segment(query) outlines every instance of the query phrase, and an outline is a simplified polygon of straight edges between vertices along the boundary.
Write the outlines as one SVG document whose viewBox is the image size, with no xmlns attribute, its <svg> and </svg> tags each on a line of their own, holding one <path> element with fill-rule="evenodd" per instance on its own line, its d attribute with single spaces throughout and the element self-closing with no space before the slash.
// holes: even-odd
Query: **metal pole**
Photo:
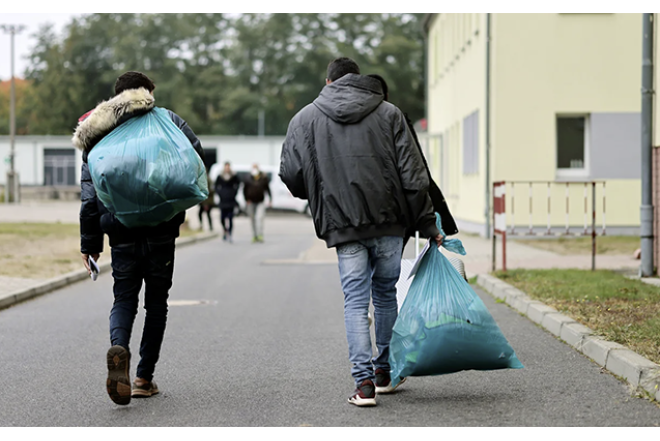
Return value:
<svg viewBox="0 0 660 441">
<path fill-rule="evenodd" d="M 533 202 L 533 193 L 532 182 L 530 182 L 529 185 L 529 230 L 528 235 L 534 235 L 533 228 L 533 210 L 532 206 Z"/>
<path fill-rule="evenodd" d="M 641 132 L 642 188 L 641 223 L 641 257 L 640 276 L 649 277 L 654 275 L 654 234 L 653 230 L 654 218 L 653 214 L 652 149 L 653 97 L 653 30 L 653 23 L 654 13 L 643 13 L 643 44 L 642 67 L 642 128 Z"/>
<path fill-rule="evenodd" d="M 515 183 L 511 182 L 511 220 L 512 224 L 511 233 L 513 236 L 515 233 L 515 213 L 514 209 L 515 203 Z"/>
<path fill-rule="evenodd" d="M 507 267 L 506 265 L 507 261 L 506 256 L 506 223 L 505 225 L 502 234 L 502 271 L 505 272 L 507 271 Z M 502 196 L 502 212 L 506 214 L 506 194 L 505 194 L 503 195 Z"/>
<path fill-rule="evenodd" d="M 569 184 L 567 181 L 566 186 L 566 215 L 565 213 L 566 221 L 566 226 L 565 235 L 569 235 L 570 233 L 569 220 Z"/>
<path fill-rule="evenodd" d="M 596 247 L 596 205 L 595 207 L 596 199 L 596 184 L 594 181 L 592 184 L 592 267 L 592 271 L 595 271 Z"/>
<path fill-rule="evenodd" d="M 262 138 L 265 134 L 265 112 L 262 108 L 262 110 L 259 110 L 258 117 L 258 136 Z"/>
<path fill-rule="evenodd" d="M 10 67 L 11 71 L 11 81 L 10 104 L 10 170 L 13 178 L 14 172 L 15 140 L 15 86 L 14 63 L 14 48 L 15 30 L 12 30 L 10 39 L 11 43 L 10 57 L 11 59 Z"/>
<path fill-rule="evenodd" d="M 491 229 L 493 230 L 492 233 L 492 239 L 491 237 L 492 245 L 492 272 L 496 271 L 496 239 L 497 235 L 495 232 L 495 210 L 493 207 L 492 213 L 492 224 Z M 495 193 L 495 183 L 493 183 L 493 188 L 492 193 L 494 199 Z M 494 206 L 494 200 L 493 202 L 493 206 Z"/>
<path fill-rule="evenodd" d="M 584 236 L 588 235 L 588 185 L 585 181 L 584 188 L 584 229 L 583 234 Z"/>
<path fill-rule="evenodd" d="M 547 230 L 546 235 L 552 235 L 551 230 L 551 186 L 550 182 L 548 182 L 547 191 Z"/>
<path fill-rule="evenodd" d="M 506 242 L 506 232 L 505 230 L 502 234 L 502 271 L 505 272 L 507 271 Z"/>
<path fill-rule="evenodd" d="M 603 210 L 602 214 L 603 218 L 603 228 L 601 236 L 605 236 L 606 234 L 606 183 L 604 180 L 603 185 Z"/>
<path fill-rule="evenodd" d="M 491 33 L 490 29 L 491 23 L 491 14 L 486 12 L 486 33 L 485 37 L 486 51 L 486 86 L 485 109 L 485 146 L 486 150 L 485 173 L 486 190 L 485 205 L 486 235 L 491 234 L 490 217 L 491 208 L 490 203 L 491 178 L 490 173 L 490 113 L 490 59 Z"/>
<path fill-rule="evenodd" d="M 7 179 L 5 189 L 5 202 L 17 202 L 18 198 L 18 187 L 17 177 L 15 171 L 15 134 L 16 130 L 15 111 L 15 86 L 14 63 L 14 47 L 15 35 L 21 32 L 25 29 L 25 25 L 0 25 L 5 32 L 10 34 L 10 63 L 11 77 L 10 100 L 10 170 L 7 174 Z"/>
</svg>

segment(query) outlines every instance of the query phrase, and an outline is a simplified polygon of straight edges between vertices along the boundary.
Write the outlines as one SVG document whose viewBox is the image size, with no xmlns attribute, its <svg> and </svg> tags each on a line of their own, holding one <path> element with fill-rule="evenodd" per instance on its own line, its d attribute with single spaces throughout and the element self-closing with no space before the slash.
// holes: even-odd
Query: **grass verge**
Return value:
<svg viewBox="0 0 660 441">
<path fill-rule="evenodd" d="M 79 225 L 75 224 L 19 223 L 0 223 L 0 275 L 19 278 L 40 279 L 45 279 L 57 276 L 83 267 L 79 252 L 80 242 Z"/>
<path fill-rule="evenodd" d="M 592 239 L 589 237 L 558 237 L 556 238 L 522 239 L 511 239 L 519 243 L 539 249 L 554 252 L 561 255 L 590 255 L 592 251 Z M 632 255 L 640 246 L 640 238 L 633 236 L 599 236 L 596 240 L 596 250 L 598 255 Z"/>
<path fill-rule="evenodd" d="M 9 277 L 33 279 L 46 279 L 54 277 L 76 270 L 84 268 L 80 254 L 80 233 L 78 224 L 44 223 L 0 223 L 0 275 Z M 104 250 L 99 261 L 104 262 L 110 259 L 110 249 L 107 236 L 105 236 Z M 187 228 L 181 227 L 181 237 L 189 237 L 201 233 Z"/>
<path fill-rule="evenodd" d="M 593 272 L 586 270 L 516 270 L 494 273 L 497 277 L 523 291 L 533 298 L 543 302 L 590 328 L 597 334 L 608 340 L 622 344 L 656 363 L 660 364 L 660 288 L 631 279 L 612 271 L 601 270 Z"/>
</svg>

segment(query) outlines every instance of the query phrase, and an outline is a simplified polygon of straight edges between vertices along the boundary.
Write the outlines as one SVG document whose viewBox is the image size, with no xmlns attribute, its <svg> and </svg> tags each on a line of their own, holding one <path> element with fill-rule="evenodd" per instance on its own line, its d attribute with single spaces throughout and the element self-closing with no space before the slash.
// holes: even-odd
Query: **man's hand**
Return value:
<svg viewBox="0 0 660 441">
<path fill-rule="evenodd" d="M 91 269 L 88 262 L 88 259 L 90 256 L 98 263 L 100 256 L 100 254 L 96 253 L 98 254 L 87 255 L 89 254 L 81 254 L 82 259 L 85 267 L 90 275 L 91 275 Z"/>
<path fill-rule="evenodd" d="M 436 243 L 438 248 L 440 248 L 443 242 L 444 238 L 445 237 L 440 234 L 437 235 L 437 236 L 432 239 L 435 240 Z"/>
</svg>

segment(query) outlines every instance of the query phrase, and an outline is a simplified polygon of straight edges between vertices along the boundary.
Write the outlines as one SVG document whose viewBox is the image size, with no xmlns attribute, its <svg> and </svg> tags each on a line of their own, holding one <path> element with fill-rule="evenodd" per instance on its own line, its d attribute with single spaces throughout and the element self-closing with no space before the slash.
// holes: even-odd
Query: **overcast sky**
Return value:
<svg viewBox="0 0 660 441">
<path fill-rule="evenodd" d="M 15 73 L 17 77 L 23 77 L 23 73 L 29 62 L 25 58 L 34 46 L 36 41 L 32 36 L 42 24 L 50 22 L 55 25 L 56 32 L 60 33 L 65 25 L 69 23 L 73 17 L 82 15 L 83 14 L 63 13 L 36 13 L 32 14 L 26 13 L 0 13 L 0 24 L 22 24 L 27 26 L 26 29 L 15 37 Z M 0 30 L 0 80 L 7 80 L 11 78 L 10 59 L 10 35 Z"/>
</svg>

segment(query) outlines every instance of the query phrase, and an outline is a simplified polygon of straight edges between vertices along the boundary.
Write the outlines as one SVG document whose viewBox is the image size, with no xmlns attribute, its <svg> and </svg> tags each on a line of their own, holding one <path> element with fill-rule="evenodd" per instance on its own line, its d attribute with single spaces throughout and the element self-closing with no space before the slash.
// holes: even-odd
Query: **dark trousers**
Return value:
<svg viewBox="0 0 660 441">
<path fill-rule="evenodd" d="M 110 315 L 110 336 L 112 345 L 119 345 L 128 349 L 134 321 L 138 311 L 138 296 L 144 280 L 145 285 L 144 306 L 146 313 L 140 348 L 140 360 L 137 370 L 137 377 L 152 381 L 155 366 L 158 361 L 165 329 L 168 309 L 167 299 L 172 285 L 175 248 L 175 237 L 171 235 L 156 237 L 143 237 L 131 243 L 116 245 L 111 249 L 114 284 L 114 302 Z"/>
<path fill-rule="evenodd" d="M 213 230 L 213 226 L 211 214 L 212 206 L 207 206 L 201 205 L 199 206 L 199 210 L 198 217 L 199 215 L 200 229 L 203 225 L 202 220 L 203 217 L 203 213 L 206 212 L 209 224 L 209 227 L 211 231 Z"/>
<path fill-rule="evenodd" d="M 221 223 L 225 232 L 231 234 L 233 229 L 233 225 L 234 209 L 232 208 L 221 208 Z"/>
</svg>

